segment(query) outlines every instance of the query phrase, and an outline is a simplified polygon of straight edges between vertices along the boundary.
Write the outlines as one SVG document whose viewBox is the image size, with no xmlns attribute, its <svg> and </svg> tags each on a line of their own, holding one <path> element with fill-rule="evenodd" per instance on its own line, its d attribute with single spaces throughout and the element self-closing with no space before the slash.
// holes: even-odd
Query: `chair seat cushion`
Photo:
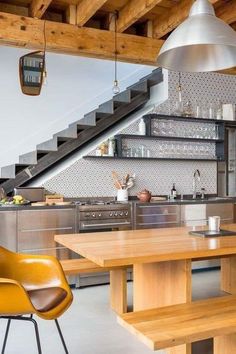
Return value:
<svg viewBox="0 0 236 354">
<path fill-rule="evenodd" d="M 36 310 L 40 312 L 44 312 L 49 311 L 61 303 L 65 298 L 67 294 L 65 290 L 59 287 L 49 287 L 51 288 L 47 288 L 32 290 L 28 291 L 28 294 L 32 303 Z"/>
</svg>

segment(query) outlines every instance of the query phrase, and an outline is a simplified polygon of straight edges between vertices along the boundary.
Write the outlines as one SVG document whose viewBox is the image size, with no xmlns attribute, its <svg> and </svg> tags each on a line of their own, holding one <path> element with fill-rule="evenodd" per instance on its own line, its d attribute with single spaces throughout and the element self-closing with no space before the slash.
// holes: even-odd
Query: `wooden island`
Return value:
<svg viewBox="0 0 236 354">
<path fill-rule="evenodd" d="M 189 231 L 193 228 L 180 227 L 176 228 L 120 231 L 111 232 L 64 235 L 55 235 L 55 241 L 103 267 L 113 267 L 112 278 L 120 277 L 119 271 L 115 267 L 124 266 L 133 265 L 133 303 L 134 311 L 144 310 L 163 307 L 175 304 L 190 303 L 192 299 L 191 288 L 191 265 L 192 261 L 204 259 L 221 258 L 221 278 L 222 290 L 232 294 L 236 294 L 236 237 L 232 236 L 213 238 L 205 238 L 189 235 Z M 236 334 L 230 334 L 215 337 L 214 346 L 214 354 L 231 354 L 236 351 Z M 168 354 L 189 354 L 191 350 L 191 344 L 187 343 L 167 349 Z M 236 224 L 221 225 L 226 230 L 236 231 Z"/>
</svg>

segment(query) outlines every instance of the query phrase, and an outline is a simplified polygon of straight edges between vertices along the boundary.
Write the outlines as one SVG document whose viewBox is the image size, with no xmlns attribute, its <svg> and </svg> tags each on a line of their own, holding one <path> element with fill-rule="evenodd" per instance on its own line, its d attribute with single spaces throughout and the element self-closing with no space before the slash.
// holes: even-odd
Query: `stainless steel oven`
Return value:
<svg viewBox="0 0 236 354">
<path fill-rule="evenodd" d="M 112 201 L 95 201 L 77 202 L 77 232 L 82 233 L 96 232 L 99 239 L 99 232 L 112 231 L 123 230 L 127 230 L 132 229 L 132 203 L 119 203 Z M 76 287 L 86 286 L 90 285 L 101 284 L 109 283 L 109 273 L 103 273 L 89 274 L 82 274 L 76 277 Z M 130 280 L 132 277 L 132 271 L 127 270 L 127 280 Z"/>
<path fill-rule="evenodd" d="M 78 208 L 78 232 L 93 232 L 119 230 L 125 230 L 132 229 L 131 204 L 127 203 L 123 204 L 119 203 L 113 203 L 109 204 L 101 204 L 79 205 Z"/>
</svg>

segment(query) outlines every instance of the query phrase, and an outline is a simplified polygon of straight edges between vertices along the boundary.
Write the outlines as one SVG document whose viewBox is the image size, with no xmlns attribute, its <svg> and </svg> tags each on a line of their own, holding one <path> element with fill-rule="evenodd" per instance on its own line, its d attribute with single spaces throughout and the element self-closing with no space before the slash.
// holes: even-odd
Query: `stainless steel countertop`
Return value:
<svg viewBox="0 0 236 354">
<path fill-rule="evenodd" d="M 189 199 L 189 198 L 181 200 L 182 199 L 159 201 L 142 202 L 137 199 L 127 201 L 130 203 L 142 205 L 171 205 L 202 204 L 210 204 L 215 203 L 219 204 L 226 203 L 236 203 L 236 197 L 208 197 L 210 198 L 200 199 Z M 29 210 L 62 209 L 68 209 L 75 208 L 79 205 L 76 205 L 72 203 L 73 204 L 67 205 L 52 205 L 42 206 L 20 205 L 13 205 L 3 206 L 5 205 L 0 206 L 0 211 L 8 211 L 12 210 L 16 211 L 25 210 Z"/>
</svg>

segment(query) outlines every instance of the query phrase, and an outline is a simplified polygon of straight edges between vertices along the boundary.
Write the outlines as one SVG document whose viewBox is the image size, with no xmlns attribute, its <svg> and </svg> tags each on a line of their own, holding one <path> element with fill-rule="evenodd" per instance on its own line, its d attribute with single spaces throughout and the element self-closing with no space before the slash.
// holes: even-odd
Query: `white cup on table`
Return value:
<svg viewBox="0 0 236 354">
<path fill-rule="evenodd" d="M 208 219 L 208 225 L 209 231 L 214 231 L 219 232 L 220 230 L 220 216 L 210 216 Z"/>
</svg>

